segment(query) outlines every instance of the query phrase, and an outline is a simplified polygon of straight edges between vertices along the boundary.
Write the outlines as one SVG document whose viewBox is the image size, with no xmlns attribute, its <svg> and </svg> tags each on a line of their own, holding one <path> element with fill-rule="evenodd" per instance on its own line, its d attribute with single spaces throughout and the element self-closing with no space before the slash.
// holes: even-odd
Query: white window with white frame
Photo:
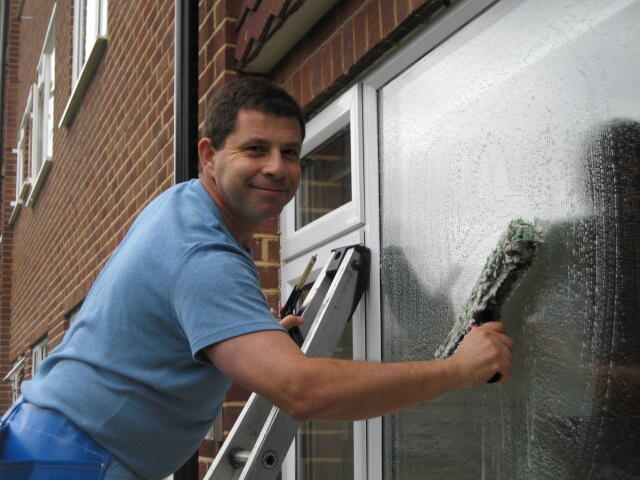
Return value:
<svg viewBox="0 0 640 480">
<path fill-rule="evenodd" d="M 76 83 L 96 44 L 99 38 L 105 36 L 107 32 L 107 0 L 75 0 L 74 9 L 74 24 L 73 73 L 73 83 Z"/>
<path fill-rule="evenodd" d="M 428 359 L 442 342 L 465 302 L 485 260 L 508 220 L 520 216 L 542 219 L 550 240 L 558 238 L 562 248 L 547 250 L 543 272 L 524 293 L 509 300 L 506 328 L 522 348 L 516 353 L 513 378 L 503 387 L 460 390 L 420 406 L 367 422 L 367 470 L 369 479 L 420 478 L 540 478 L 552 470 L 556 478 L 583 479 L 587 470 L 593 478 L 638 478 L 637 428 L 619 429 L 619 425 L 632 423 L 634 416 L 611 400 L 616 374 L 603 375 L 597 343 L 584 338 L 609 338 L 606 351 L 606 372 L 615 372 L 623 358 L 638 358 L 637 343 L 617 342 L 616 334 L 625 329 L 623 319 L 608 331 L 603 317 L 594 321 L 595 299 L 607 296 L 588 280 L 598 262 L 581 247 L 590 242 L 575 234 L 579 226 L 599 223 L 606 214 L 587 211 L 600 203 L 590 203 L 594 191 L 606 191 L 587 182 L 609 180 L 600 165 L 613 165 L 631 176 L 636 163 L 640 102 L 636 86 L 640 78 L 638 36 L 633 34 L 640 11 L 639 1 L 591 2 L 588 9 L 582 1 L 467 0 L 455 3 L 363 78 L 366 239 L 372 254 L 371 280 L 367 301 L 367 360 L 396 361 Z M 544 331 L 553 331 L 555 343 L 534 341 Z M 595 425 L 606 444 L 592 439 L 591 425 Z M 615 235 L 612 252 L 624 243 Z M 568 319 L 561 333 L 558 318 Z M 501 405 L 497 422 L 493 405 Z M 588 452 L 579 457 L 566 452 Z M 631 181 L 624 187 L 636 192 Z M 598 236 L 597 246 L 607 242 Z M 606 456 L 616 450 L 616 458 Z"/>
<path fill-rule="evenodd" d="M 35 375 L 38 367 L 44 360 L 48 354 L 48 347 L 47 338 L 46 336 L 41 340 L 33 347 L 32 352 L 32 376 Z"/>
<path fill-rule="evenodd" d="M 16 203 L 25 200 L 26 193 L 28 193 L 30 185 L 30 179 L 28 175 L 28 163 L 29 153 L 28 142 L 32 125 L 32 106 L 31 102 L 32 90 L 30 90 L 28 95 L 27 106 L 23 115 L 18 134 L 18 139 L 16 155 L 17 155 L 16 177 Z"/>
<path fill-rule="evenodd" d="M 307 126 L 307 134 L 302 148 L 301 157 L 302 170 L 300 186 L 294 200 L 285 207 L 282 217 L 282 257 L 286 261 L 334 238 L 361 227 L 364 223 L 362 175 L 361 114 L 360 87 L 356 84 L 310 121 Z"/>
<path fill-rule="evenodd" d="M 100 63 L 106 49 L 107 37 L 108 0 L 74 0 L 73 45 L 72 72 L 72 91 L 59 122 L 59 127 L 69 127 L 82 102 L 85 93 Z"/>
<path fill-rule="evenodd" d="M 55 81 L 55 15 L 56 9 L 55 6 L 49 23 L 45 40 L 37 70 L 36 82 L 33 88 L 32 103 L 33 115 L 31 137 L 31 177 L 33 183 L 27 203 L 31 207 L 45 179 L 53 157 L 54 115 Z"/>
<path fill-rule="evenodd" d="M 302 147 L 301 158 L 302 170 L 300 187 L 294 200 L 284 208 L 282 218 L 282 257 L 284 261 L 281 271 L 281 288 L 283 304 L 304 270 L 311 256 L 316 254 L 318 258 L 305 286 L 308 291 L 330 256 L 331 249 L 364 242 L 363 178 L 362 151 L 361 103 L 360 86 L 354 86 L 307 123 L 307 135 Z M 328 478 L 355 479 L 366 479 L 366 422 L 328 422 L 306 421 L 301 423 L 297 436 L 283 465 L 283 480 L 311 480 Z M 335 358 L 365 360 L 364 309 L 360 306 L 347 326 L 334 353 Z M 302 324 L 303 335 L 310 330 L 311 324 Z"/>
<path fill-rule="evenodd" d="M 22 117 L 18 134 L 17 146 L 14 152 L 16 155 L 16 185 L 15 189 L 16 193 L 15 201 L 12 203 L 13 211 L 9 223 L 13 224 L 30 190 L 31 180 L 28 175 L 30 146 L 29 141 L 32 129 L 32 94 L 33 90 L 31 88 L 28 94 L 25 111 Z"/>
</svg>

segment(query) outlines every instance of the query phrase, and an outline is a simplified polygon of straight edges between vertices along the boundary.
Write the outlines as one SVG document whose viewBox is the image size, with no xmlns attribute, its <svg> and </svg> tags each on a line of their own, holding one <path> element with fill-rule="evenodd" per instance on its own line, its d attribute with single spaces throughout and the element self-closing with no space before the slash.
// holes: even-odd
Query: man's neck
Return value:
<svg viewBox="0 0 640 480">
<path fill-rule="evenodd" d="M 260 224 L 247 224 L 247 222 L 240 222 L 229 208 L 228 208 L 215 187 L 212 180 L 200 173 L 199 178 L 200 183 L 207 192 L 219 209 L 223 218 L 224 223 L 238 243 L 248 249 L 250 241 Z"/>
</svg>

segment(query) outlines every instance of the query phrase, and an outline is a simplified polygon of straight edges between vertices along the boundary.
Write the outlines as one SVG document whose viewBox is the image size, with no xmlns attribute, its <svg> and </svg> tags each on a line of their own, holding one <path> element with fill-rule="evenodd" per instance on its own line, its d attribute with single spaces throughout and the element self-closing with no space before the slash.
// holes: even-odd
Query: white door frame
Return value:
<svg viewBox="0 0 640 480">
<path fill-rule="evenodd" d="M 463 0 L 437 14 L 435 19 L 421 31 L 415 33 L 409 41 L 390 57 L 354 83 L 360 89 L 362 101 L 362 122 L 357 126 L 362 136 L 361 141 L 364 166 L 360 175 L 363 180 L 362 190 L 356 190 L 360 195 L 364 189 L 364 217 L 357 230 L 345 236 L 361 235 L 371 252 L 371 281 L 365 297 L 365 321 L 354 323 L 354 357 L 378 362 L 382 360 L 382 331 L 380 294 L 380 239 L 378 129 L 378 92 L 386 84 L 486 10 L 499 0 Z M 383 480 L 382 418 L 375 418 L 364 422 L 356 422 L 354 429 L 354 468 L 356 480 Z M 295 464 L 291 450 L 283 467 L 283 480 L 295 480 Z M 284 299 L 292 287 L 287 267 L 282 268 L 281 292 Z M 364 352 L 359 353 L 356 338 L 365 338 Z M 308 252 L 300 258 L 300 264 L 304 263 L 303 258 L 311 254 Z M 290 257 L 292 252 L 283 247 Z"/>
</svg>

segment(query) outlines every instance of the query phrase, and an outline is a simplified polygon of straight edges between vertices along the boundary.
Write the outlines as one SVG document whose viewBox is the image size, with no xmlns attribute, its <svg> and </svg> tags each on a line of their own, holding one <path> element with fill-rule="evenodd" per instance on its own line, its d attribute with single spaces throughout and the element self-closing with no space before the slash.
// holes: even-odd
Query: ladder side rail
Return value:
<svg viewBox="0 0 640 480">
<path fill-rule="evenodd" d="M 262 426 L 268 417 L 273 406 L 267 399 L 253 392 L 250 397 L 228 435 L 204 478 L 205 480 L 216 479 L 234 480 L 238 478 L 242 470 L 234 466 L 230 460 L 232 452 L 236 450 L 250 450 L 259 436 Z"/>
<path fill-rule="evenodd" d="M 317 317 L 308 333 L 303 346 L 303 351 L 307 356 L 316 357 L 331 357 L 340 339 L 349 320 L 357 284 L 361 271 L 353 266 L 360 260 L 360 253 L 352 248 L 347 251 L 331 286 L 324 299 Z"/>
<path fill-rule="evenodd" d="M 273 406 L 268 400 L 253 392 L 233 426 L 203 480 L 235 480 L 239 478 L 243 469 L 233 465 L 230 459 L 233 451 L 252 451 L 263 427 L 267 422 Z M 302 316 L 309 324 L 314 325 L 316 317 L 325 300 L 328 291 L 333 281 L 326 273 L 327 269 L 331 262 L 331 256 L 325 264 L 304 301 L 302 307 L 303 311 Z"/>
<path fill-rule="evenodd" d="M 306 349 L 305 354 L 312 356 L 331 356 L 334 351 L 348 321 L 352 308 L 359 271 L 353 268 L 353 260 L 359 259 L 360 255 L 356 250 L 350 249 L 343 260 L 325 297 L 317 318 L 303 345 Z M 279 472 L 283 460 L 295 436 L 299 423 L 285 412 L 274 406 L 266 423 L 258 438 L 240 477 L 239 480 L 274 480 Z"/>
</svg>

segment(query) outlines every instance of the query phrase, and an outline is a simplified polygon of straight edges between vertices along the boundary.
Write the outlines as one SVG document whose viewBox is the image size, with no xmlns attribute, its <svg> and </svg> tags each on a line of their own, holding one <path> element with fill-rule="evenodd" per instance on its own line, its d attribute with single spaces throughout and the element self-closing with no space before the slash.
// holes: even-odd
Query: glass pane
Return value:
<svg viewBox="0 0 640 480">
<path fill-rule="evenodd" d="M 50 83 L 50 87 L 51 91 L 55 91 L 55 49 L 52 49 L 50 53 L 48 55 L 49 61 Z"/>
<path fill-rule="evenodd" d="M 386 479 L 621 480 L 640 479 L 640 295 L 640 95 L 640 37 L 638 30 L 640 1 L 502 1 L 386 86 L 380 93 L 383 345 L 383 360 L 432 359 L 467 299 L 483 265 L 511 218 L 539 218 L 547 237 L 535 263 L 502 308 L 502 319 L 516 342 L 513 377 L 507 384 L 460 391 L 384 419 L 384 475 Z"/>
<path fill-rule="evenodd" d="M 25 162 L 27 157 L 26 144 L 26 136 L 27 132 L 26 125 L 23 123 L 19 132 L 17 153 L 16 166 L 16 199 L 17 201 L 20 197 L 25 176 L 28 170 L 25 169 Z"/>
<path fill-rule="evenodd" d="M 107 0 L 103 0 L 101 1 L 100 10 L 100 35 L 104 35 L 103 36 L 107 34 L 107 28 L 108 6 L 108 2 Z"/>
<path fill-rule="evenodd" d="M 99 18 L 99 0 L 83 0 L 85 14 L 83 18 L 83 43 L 84 41 L 83 50 L 84 52 L 81 60 L 80 69 L 84 65 L 91 50 L 92 49 L 98 34 Z"/>
<path fill-rule="evenodd" d="M 47 56 L 49 71 L 48 77 L 49 81 L 49 90 L 47 93 L 47 103 L 48 101 L 47 110 L 46 126 L 47 146 L 47 150 L 46 154 L 47 158 L 53 158 L 53 141 L 54 119 L 54 85 L 55 67 L 54 62 L 55 54 L 55 50 Z"/>
<path fill-rule="evenodd" d="M 328 479 L 343 480 L 353 479 L 354 468 L 353 459 L 354 452 L 353 443 L 353 422 L 314 421 L 310 420 L 301 422 L 297 437 L 297 479 L 302 480 L 324 480 Z M 352 326 L 349 322 L 337 346 L 333 357 L 343 359 L 353 359 Z M 301 302 L 309 291 L 313 284 L 309 284 L 305 288 Z M 311 326 L 306 324 L 302 330 L 305 336 Z"/>
<path fill-rule="evenodd" d="M 36 117 L 37 121 L 34 133 L 35 135 L 35 158 L 33 175 L 36 177 L 41 168 L 43 162 L 44 148 L 44 140 L 46 133 L 46 124 L 47 120 L 45 116 L 44 108 L 45 104 L 44 91 L 44 82 L 38 84 L 36 92 Z"/>
<path fill-rule="evenodd" d="M 301 159 L 302 167 L 301 183 L 296 198 L 296 230 L 351 201 L 351 166 L 350 143 L 350 126 L 347 125 L 319 147 L 311 152 Z"/>
</svg>

